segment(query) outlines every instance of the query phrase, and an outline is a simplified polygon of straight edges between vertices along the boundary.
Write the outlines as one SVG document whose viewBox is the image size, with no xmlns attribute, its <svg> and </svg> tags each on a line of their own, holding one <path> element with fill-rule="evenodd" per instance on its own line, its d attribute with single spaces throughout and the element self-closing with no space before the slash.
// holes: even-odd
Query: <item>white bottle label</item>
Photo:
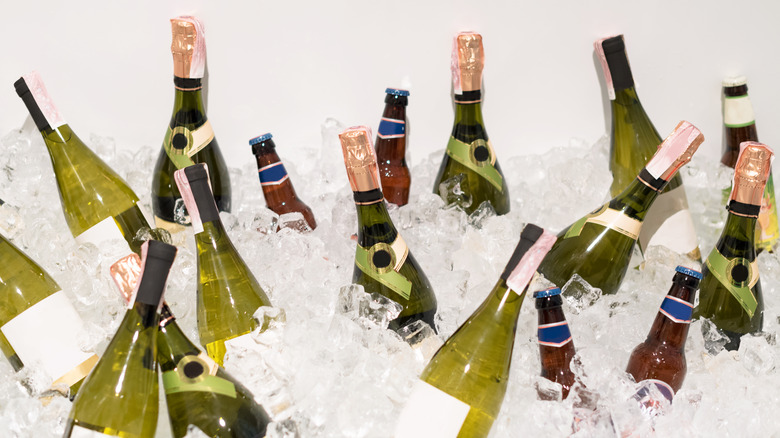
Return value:
<svg viewBox="0 0 780 438">
<path fill-rule="evenodd" d="M 695 258 L 701 257 L 698 248 L 698 241 L 692 218 L 689 211 L 683 187 L 681 186 L 661 194 L 656 199 L 645 217 L 639 236 L 639 243 L 643 253 L 649 246 L 662 245 L 680 254 L 689 255 Z"/>
<path fill-rule="evenodd" d="M 456 438 L 470 410 L 470 406 L 454 397 L 419 379 L 415 384 L 412 393 L 401 414 L 394 434 L 395 438 L 433 437 L 442 438 Z"/>
<path fill-rule="evenodd" d="M 80 244 L 91 243 L 98 247 L 100 247 L 102 243 L 114 240 L 118 240 L 125 241 L 124 237 L 116 221 L 113 217 L 109 216 L 74 238 Z"/>
<path fill-rule="evenodd" d="M 748 95 L 744 95 L 742 96 L 726 96 L 724 100 L 724 124 L 728 127 L 734 128 L 747 126 L 755 123 L 755 117 L 752 105 Z"/>
<path fill-rule="evenodd" d="M 76 425 L 71 429 L 70 438 L 95 438 L 110 437 L 114 437 L 117 435 L 110 435 L 89 429 Z"/>
<path fill-rule="evenodd" d="M 251 332 L 226 340 L 224 343 L 227 350 L 237 349 L 241 349 L 250 350 L 257 348 L 257 343 L 252 339 Z"/>
</svg>

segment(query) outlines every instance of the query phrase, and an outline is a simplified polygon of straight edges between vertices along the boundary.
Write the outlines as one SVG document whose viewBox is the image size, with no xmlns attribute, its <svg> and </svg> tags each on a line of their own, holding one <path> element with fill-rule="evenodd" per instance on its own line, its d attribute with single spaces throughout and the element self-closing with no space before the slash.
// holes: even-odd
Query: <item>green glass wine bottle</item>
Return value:
<svg viewBox="0 0 780 438">
<path fill-rule="evenodd" d="M 601 61 L 612 109 L 612 127 L 611 136 L 610 167 L 613 177 L 610 196 L 617 196 L 630 185 L 635 177 L 654 154 L 661 138 L 645 111 L 637 95 L 622 35 L 597 40 L 594 45 Z M 681 176 L 679 174 L 674 176 L 645 216 L 638 242 L 643 253 L 650 245 L 662 245 L 693 260 L 701 261 L 701 255 L 695 230 Z"/>
<path fill-rule="evenodd" d="M 764 305 L 756 258 L 755 229 L 765 187 L 773 157 L 773 151 L 764 144 L 753 142 L 743 142 L 736 164 L 726 223 L 717 244 L 707 258 L 703 270 L 703 278 L 700 284 L 700 300 L 694 311 L 694 318 L 708 318 L 728 337 L 727 350 L 739 349 L 741 335 L 758 332 L 762 329 Z"/>
<path fill-rule="evenodd" d="M 423 437 L 462 438 L 487 437 L 500 410 L 507 386 L 518 316 L 529 284 L 539 264 L 557 237 L 530 223 L 522 231 L 520 240 L 506 267 L 490 294 L 475 312 L 468 318 L 434 355 L 416 383 L 398 421 L 394 436 L 398 438 Z"/>
<path fill-rule="evenodd" d="M 73 403 L 67 422 L 64 434 L 65 438 L 112 436 L 142 438 L 155 436 L 158 414 L 158 388 L 157 337 L 160 307 L 167 277 L 176 253 L 176 247 L 158 241 L 150 240 L 142 246 L 142 271 L 134 293 L 134 304 L 126 313 L 106 351 L 84 383 Z"/>
<path fill-rule="evenodd" d="M 271 306 L 270 301 L 252 273 L 233 245 L 219 217 L 219 212 L 211 192 L 207 167 L 205 164 L 198 164 L 176 171 L 174 175 L 177 184 L 191 218 L 197 249 L 198 282 L 197 291 L 197 301 L 198 327 L 201 344 L 205 347 L 209 356 L 222 366 L 227 343 L 232 344 L 252 343 L 249 334 L 258 325 L 252 314 L 261 306 Z"/>
<path fill-rule="evenodd" d="M 172 233 L 182 231 L 183 227 L 190 224 L 190 219 L 174 179 L 174 171 L 196 163 L 206 163 L 211 171 L 212 193 L 220 211 L 229 212 L 231 207 L 231 190 L 228 170 L 209 121 L 206 114 L 202 92 L 202 80 L 205 71 L 206 57 L 205 36 L 203 26 L 197 18 L 189 16 L 181 16 L 171 20 L 173 39 L 171 49 L 174 61 L 174 74 L 175 96 L 173 112 L 153 174 L 152 189 L 152 203 L 156 226 L 166 229 Z"/>
<path fill-rule="evenodd" d="M 406 243 L 393 224 L 385 205 L 374 150 L 371 144 L 371 133 L 369 127 L 360 126 L 347 129 L 339 135 L 343 151 L 345 164 L 357 209 L 358 223 L 358 236 L 352 282 L 363 286 L 366 292 L 371 293 L 376 292 L 402 305 L 402 310 L 398 317 L 390 322 L 389 329 L 396 330 L 416 320 L 421 320 L 427 323 L 436 331 L 434 319 L 437 308 L 437 301 L 429 281 L 413 256 Z"/>
<path fill-rule="evenodd" d="M 507 214 L 510 210 L 510 201 L 506 181 L 497 160 L 496 155 L 485 129 L 481 108 L 482 94 L 482 73 L 484 65 L 484 54 L 481 35 L 473 32 L 460 32 L 454 39 L 452 58 L 452 69 L 455 105 L 455 118 L 452 134 L 450 138 L 434 184 L 433 192 L 439 194 L 448 204 L 455 203 L 470 214 L 480 207 L 483 202 L 489 202 L 498 215 Z"/>
<path fill-rule="evenodd" d="M 635 244 L 641 230 L 646 213 L 663 189 L 681 167 L 688 162 L 704 139 L 700 131 L 689 122 L 681 121 L 674 130 L 662 143 L 653 157 L 624 191 L 604 205 L 583 217 L 559 233 L 559 239 L 544 260 L 539 271 L 550 281 L 562 288 L 574 274 L 578 274 L 592 286 L 601 289 L 604 294 L 616 293 L 626 273 Z"/>
</svg>

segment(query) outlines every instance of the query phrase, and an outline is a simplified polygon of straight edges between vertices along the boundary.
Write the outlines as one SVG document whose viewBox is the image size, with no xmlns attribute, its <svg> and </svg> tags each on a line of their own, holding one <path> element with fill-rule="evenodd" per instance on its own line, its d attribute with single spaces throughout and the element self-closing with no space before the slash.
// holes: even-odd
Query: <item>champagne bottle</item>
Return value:
<svg viewBox="0 0 780 438">
<path fill-rule="evenodd" d="M 90 437 L 109 436 L 132 437 L 153 437 L 156 429 L 158 410 L 157 330 L 159 319 L 159 311 L 167 277 L 176 253 L 175 247 L 158 241 L 150 240 L 142 246 L 143 267 L 140 278 L 134 291 L 134 304 L 126 313 L 116 333 L 95 368 L 85 381 L 74 402 L 67 421 L 64 437 Z"/>
<path fill-rule="evenodd" d="M 562 388 L 562 398 L 565 399 L 575 381 L 575 377 L 570 368 L 571 361 L 576 353 L 571 334 L 562 307 L 561 289 L 556 287 L 533 293 L 538 314 L 538 339 L 542 368 L 541 375 L 551 381 L 561 384 Z"/>
<path fill-rule="evenodd" d="M 460 32 L 454 39 L 452 58 L 452 68 L 455 108 L 455 119 L 452 133 L 436 178 L 433 191 L 443 197 L 448 204 L 455 202 L 469 214 L 475 211 L 485 201 L 489 202 L 498 215 L 509 213 L 510 203 L 507 185 L 484 126 L 481 108 L 482 95 L 481 89 L 484 54 L 481 35 L 473 32 Z M 453 188 L 457 184 L 459 189 Z"/>
<path fill-rule="evenodd" d="M 772 150 L 764 144 L 753 142 L 743 142 L 736 164 L 726 223 L 717 244 L 707 258 L 703 270 L 703 279 L 700 286 L 700 301 L 694 312 L 696 318 L 708 318 L 730 339 L 724 348 L 731 350 L 738 350 L 742 334 L 759 332 L 762 328 L 764 306 L 755 247 L 755 228 L 767 179 L 773 156 Z"/>
<path fill-rule="evenodd" d="M 207 353 L 213 360 L 222 366 L 227 344 L 241 344 L 245 342 L 252 342 L 249 333 L 257 327 L 257 322 L 253 317 L 254 312 L 261 306 L 271 306 L 270 301 L 261 287 L 233 245 L 219 217 L 219 211 L 210 190 L 208 170 L 206 164 L 198 164 L 176 171 L 174 175 L 177 184 L 191 218 L 197 249 L 198 282 L 197 297 L 198 330 L 201 344 L 206 347 Z"/>
<path fill-rule="evenodd" d="M 316 228 L 316 221 L 310 208 L 302 201 L 298 197 L 281 160 L 276 152 L 275 144 L 270 133 L 250 139 L 249 143 L 256 158 L 260 182 L 267 205 L 269 209 L 280 215 L 293 212 L 298 212 L 302 214 L 308 226 L 312 230 Z"/>
<path fill-rule="evenodd" d="M 661 138 L 646 113 L 637 95 L 622 35 L 597 40 L 594 45 L 601 61 L 612 109 L 612 121 L 610 167 L 613 177 L 610 196 L 616 196 L 628 187 L 647 161 L 655 154 L 657 145 L 661 142 Z M 644 252 L 650 245 L 662 245 L 693 260 L 701 261 L 701 255 L 681 176 L 675 175 L 647 213 L 639 238 L 640 249 Z"/>
<path fill-rule="evenodd" d="M 519 243 L 495 286 L 483 303 L 456 331 L 435 354 L 415 384 L 410 397 L 402 412 L 395 431 L 395 438 L 421 437 L 486 437 L 500 409 L 506 390 L 518 317 L 528 284 L 540 262 L 555 240 L 555 236 L 530 223 L 523 229 Z"/>
<path fill-rule="evenodd" d="M 385 206 L 369 127 L 360 126 L 347 129 L 339 135 L 343 151 L 345 163 L 357 210 L 358 222 L 358 236 L 352 282 L 363 286 L 368 293 L 376 292 L 400 304 L 403 308 L 398 317 L 389 323 L 389 328 L 396 330 L 416 320 L 421 320 L 427 323 L 435 330 L 434 318 L 437 308 L 437 301 L 429 281 L 413 256 L 406 243 L 393 224 Z"/>
<path fill-rule="evenodd" d="M 733 169 L 736 163 L 739 152 L 739 145 L 746 141 L 758 141 L 753 109 L 747 91 L 746 79 L 743 75 L 735 78 L 728 78 L 723 81 L 724 102 L 723 106 L 724 128 L 724 151 L 721 163 Z M 772 253 L 780 236 L 772 173 L 770 169 L 757 222 L 756 237 L 756 246 L 759 253 L 764 249 Z M 724 200 L 727 201 L 732 187 L 727 187 L 724 191 Z"/>
<path fill-rule="evenodd" d="M 206 163 L 211 171 L 212 192 L 219 211 L 229 212 L 231 207 L 231 190 L 228 170 L 206 114 L 202 92 L 202 80 L 205 71 L 206 57 L 205 36 L 202 24 L 196 17 L 182 16 L 171 19 L 173 39 L 171 48 L 174 62 L 174 74 L 175 96 L 173 113 L 163 141 L 163 145 L 154 169 L 152 185 L 152 203 L 156 225 L 173 233 L 181 230 L 191 222 L 173 176 L 175 171 L 196 163 Z"/>
<path fill-rule="evenodd" d="M 646 213 L 659 194 L 682 166 L 687 163 L 704 139 L 700 131 L 688 122 L 682 120 L 659 147 L 658 151 L 626 189 L 606 204 L 580 219 L 559 233 L 558 240 L 541 265 L 540 272 L 550 281 L 560 287 L 564 286 L 573 274 L 578 274 L 592 286 L 601 289 L 604 294 L 616 293 L 626 273 L 635 243 L 640 233 Z"/>
<path fill-rule="evenodd" d="M 401 206 L 406 205 L 408 201 L 411 179 L 410 172 L 405 159 L 406 155 L 407 132 L 406 119 L 406 108 L 408 101 L 409 91 L 390 88 L 386 88 L 385 106 L 380 123 L 375 144 L 376 154 L 383 193 L 388 202 Z"/>
</svg>

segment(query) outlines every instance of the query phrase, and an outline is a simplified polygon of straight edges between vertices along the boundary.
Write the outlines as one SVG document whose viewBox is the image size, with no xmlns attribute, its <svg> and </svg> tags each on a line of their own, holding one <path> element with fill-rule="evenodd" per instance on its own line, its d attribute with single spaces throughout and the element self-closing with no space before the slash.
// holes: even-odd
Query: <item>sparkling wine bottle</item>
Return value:
<svg viewBox="0 0 780 438">
<path fill-rule="evenodd" d="M 385 205 L 369 128 L 361 126 L 347 129 L 339 135 L 343 151 L 345 163 L 357 210 L 358 222 L 358 238 L 352 282 L 363 285 L 367 293 L 376 292 L 400 304 L 404 308 L 397 318 L 390 322 L 389 328 L 396 330 L 415 320 L 421 320 L 427 323 L 435 330 L 434 318 L 437 308 L 437 301 L 429 281 L 413 256 L 402 236 L 398 232 L 392 222 Z"/>
<path fill-rule="evenodd" d="M 452 67 L 455 107 L 455 119 L 453 129 L 435 182 L 433 191 L 443 197 L 447 204 L 455 203 L 471 214 L 484 202 L 489 202 L 497 214 L 501 215 L 510 212 L 510 203 L 507 185 L 484 126 L 481 108 L 482 95 L 481 89 L 484 54 L 481 35 L 473 32 L 460 32 L 454 39 L 452 58 Z"/>
<path fill-rule="evenodd" d="M 575 381 L 575 377 L 570 368 L 571 361 L 576 353 L 571 334 L 562 307 L 561 289 L 556 287 L 534 293 L 535 305 L 538 312 L 538 339 L 542 368 L 541 375 L 551 381 L 561 384 L 562 388 L 562 398 L 565 399 Z"/>
<path fill-rule="evenodd" d="M 613 177 L 611 195 L 616 196 L 625 190 L 648 161 L 655 153 L 661 138 L 639 101 L 627 57 L 623 36 L 619 35 L 598 40 L 594 45 L 601 61 L 612 109 L 612 121 L 610 167 Z M 650 245 L 662 245 L 678 253 L 687 255 L 693 260 L 701 261 L 701 255 L 681 176 L 675 175 L 647 213 L 638 241 L 643 253 Z"/>
<path fill-rule="evenodd" d="M 698 128 L 683 120 L 659 147 L 657 152 L 626 189 L 606 204 L 580 219 L 559 233 L 558 240 L 541 265 L 539 272 L 559 287 L 563 287 L 574 274 L 578 274 L 592 286 L 601 289 L 604 294 L 616 293 L 626 273 L 635 243 L 640 233 L 646 213 L 663 189 L 681 167 L 688 162 L 704 139 Z"/>
<path fill-rule="evenodd" d="M 197 249 L 198 282 L 197 291 L 198 330 L 201 344 L 205 346 L 208 354 L 213 360 L 222 366 L 227 343 L 236 344 L 247 342 L 253 343 L 248 334 L 257 327 L 257 322 L 253 317 L 254 312 L 261 306 L 271 306 L 270 301 L 261 287 L 233 245 L 219 217 L 219 213 L 210 189 L 208 170 L 206 164 L 198 164 L 176 171 L 174 175 L 177 184 L 191 218 Z"/>
<path fill-rule="evenodd" d="M 436 353 L 424 370 L 416 383 L 398 421 L 394 436 L 398 438 L 423 437 L 486 437 L 499 412 L 506 390 L 518 317 L 527 287 L 544 255 L 556 240 L 555 236 L 530 223 L 522 231 L 520 241 L 495 286 L 483 303 L 457 330 Z"/>
<path fill-rule="evenodd" d="M 409 91 L 390 88 L 386 88 L 385 106 L 380 123 L 375 144 L 376 154 L 383 193 L 388 202 L 401 206 L 406 205 L 408 201 L 411 179 L 410 172 L 405 160 L 406 154 L 407 132 L 406 107 L 408 103 Z"/>
<path fill-rule="evenodd" d="M 152 437 L 155 433 L 158 415 L 158 406 L 157 331 L 159 320 L 159 311 L 167 277 L 176 253 L 176 248 L 165 243 L 151 240 L 142 245 L 142 270 L 134 294 L 134 304 L 126 313 L 106 351 L 84 383 L 73 403 L 66 425 L 64 437 L 92 437 L 109 436 L 132 437 Z"/>
<path fill-rule="evenodd" d="M 191 222 L 173 176 L 175 171 L 196 163 L 206 163 L 211 171 L 212 192 L 219 211 L 231 211 L 231 190 L 228 170 L 206 114 L 202 92 L 202 80 L 205 70 L 206 59 L 205 36 L 202 24 L 196 17 L 182 16 L 171 20 L 173 37 L 171 49 L 174 61 L 174 74 L 175 96 L 173 112 L 153 174 L 152 189 L 152 204 L 157 226 L 173 233 L 181 230 Z"/>
<path fill-rule="evenodd" d="M 310 208 L 302 201 L 298 197 L 281 160 L 276 152 L 275 144 L 270 133 L 266 133 L 249 141 L 257 161 L 258 172 L 263 192 L 268 208 L 280 215 L 295 212 L 301 213 L 308 226 L 312 230 L 316 228 L 316 221 Z"/>
<path fill-rule="evenodd" d="M 694 312 L 696 318 L 709 318 L 730 340 L 724 347 L 731 350 L 738 350 L 742 334 L 759 332 L 762 328 L 764 304 L 756 259 L 755 230 L 765 186 L 773 157 L 773 151 L 764 144 L 753 142 L 743 142 L 736 164 L 726 223 L 717 244 L 707 258 L 703 270 L 703 279 L 700 286 L 700 301 Z"/>
</svg>

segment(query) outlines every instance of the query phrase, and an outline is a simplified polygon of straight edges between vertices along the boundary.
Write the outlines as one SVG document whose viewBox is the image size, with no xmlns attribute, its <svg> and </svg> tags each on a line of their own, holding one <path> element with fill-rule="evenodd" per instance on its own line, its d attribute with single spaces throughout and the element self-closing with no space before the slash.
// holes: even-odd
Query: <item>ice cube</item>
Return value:
<svg viewBox="0 0 780 438">
<path fill-rule="evenodd" d="M 471 195 L 463 191 L 462 185 L 466 176 L 465 174 L 459 173 L 448 179 L 441 182 L 439 186 L 439 194 L 446 205 L 456 205 L 465 208 L 470 207 L 473 202 Z"/>
<path fill-rule="evenodd" d="M 574 274 L 564 286 L 562 290 L 568 304 L 568 308 L 574 314 L 578 314 L 598 301 L 602 294 L 601 289 L 593 287 L 583 278 L 578 274 Z"/>
</svg>

